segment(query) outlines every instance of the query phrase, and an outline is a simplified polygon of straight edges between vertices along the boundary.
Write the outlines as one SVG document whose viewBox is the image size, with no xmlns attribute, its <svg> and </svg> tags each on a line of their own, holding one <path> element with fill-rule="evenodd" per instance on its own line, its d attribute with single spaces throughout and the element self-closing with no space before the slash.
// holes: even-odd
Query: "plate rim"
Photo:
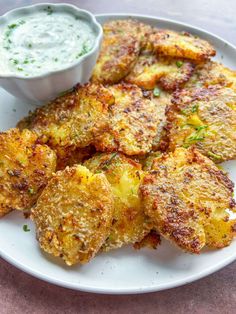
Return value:
<svg viewBox="0 0 236 314">
<path fill-rule="evenodd" d="M 4 259 L 4 260 L 18 269 L 40 280 L 45 281 L 51 284 L 62 287 L 78 291 L 100 294 L 124 295 L 131 294 L 138 294 L 154 292 L 170 289 L 182 286 L 198 280 L 203 278 L 218 271 L 236 260 L 236 254 L 224 259 L 224 261 L 221 261 L 201 271 L 200 273 L 191 275 L 183 279 L 178 279 L 174 281 L 155 285 L 153 286 L 147 285 L 138 287 L 121 288 L 108 287 L 110 288 L 95 287 L 90 285 L 86 285 L 78 283 L 67 282 L 47 275 L 40 272 L 16 260 L 6 253 L 0 248 L 0 257 Z M 138 14 L 128 13 L 107 13 L 103 14 L 95 14 L 95 18 L 113 18 L 115 19 L 125 17 L 129 18 L 129 17 L 138 19 L 143 18 L 150 19 L 154 21 L 166 22 L 172 24 L 173 26 L 177 25 L 189 28 L 197 32 L 208 35 L 213 38 L 225 44 L 226 44 L 234 50 L 236 55 L 236 46 L 219 36 L 202 28 L 183 22 L 157 16 L 151 15 Z"/>
</svg>

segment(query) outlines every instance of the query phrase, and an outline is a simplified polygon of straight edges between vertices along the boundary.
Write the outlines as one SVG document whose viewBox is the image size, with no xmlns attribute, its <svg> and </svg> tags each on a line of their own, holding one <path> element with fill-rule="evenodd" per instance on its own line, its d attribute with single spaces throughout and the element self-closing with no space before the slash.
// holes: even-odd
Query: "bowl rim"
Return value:
<svg viewBox="0 0 236 314">
<path fill-rule="evenodd" d="M 97 29 L 97 33 L 93 47 L 90 51 L 86 53 L 77 60 L 68 66 L 65 66 L 57 70 L 46 71 L 41 74 L 32 76 L 24 76 L 20 74 L 0 74 L 0 79 L 17 79 L 29 81 L 34 80 L 42 79 L 50 76 L 55 74 L 59 74 L 78 66 L 82 63 L 98 50 L 103 37 L 103 29 L 100 23 L 98 23 L 94 14 L 89 11 L 80 8 L 74 5 L 67 3 L 57 3 L 41 2 L 43 3 L 32 4 L 34 5 L 23 6 L 16 8 L 12 10 L 8 11 L 2 15 L 0 17 L 5 23 L 13 15 L 19 12 L 23 11 L 34 12 L 48 6 L 56 8 L 69 8 L 73 11 L 81 14 L 85 16 L 90 24 Z"/>
</svg>

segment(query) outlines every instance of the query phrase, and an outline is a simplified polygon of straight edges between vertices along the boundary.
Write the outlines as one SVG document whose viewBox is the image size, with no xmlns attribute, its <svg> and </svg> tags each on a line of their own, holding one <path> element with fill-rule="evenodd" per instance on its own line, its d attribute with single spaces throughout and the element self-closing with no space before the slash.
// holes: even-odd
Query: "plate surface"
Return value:
<svg viewBox="0 0 236 314">
<path fill-rule="evenodd" d="M 195 256 L 184 253 L 167 242 L 163 240 L 160 248 L 156 251 L 147 249 L 136 251 L 130 247 L 126 247 L 113 252 L 100 254 L 88 264 L 83 266 L 76 266 L 69 268 L 55 258 L 44 254 L 39 248 L 35 236 L 34 227 L 30 220 L 25 220 L 21 212 L 13 212 L 0 220 L 0 256 L 15 266 L 32 275 L 46 281 L 62 286 L 77 290 L 99 293 L 119 294 L 140 293 L 162 290 L 178 286 L 194 281 L 218 270 L 236 259 L 236 240 L 230 246 L 221 250 L 211 251 L 204 251 L 201 255 Z M 97 15 L 98 21 L 102 23 L 108 19 L 127 18 L 131 16 L 161 28 L 167 28 L 179 31 L 188 31 L 210 41 L 217 48 L 217 55 L 215 59 L 236 70 L 236 48 L 218 37 L 188 25 L 168 20 L 138 15 L 112 15 Z M 10 95 L 0 88 L 0 130 L 4 130 L 15 126 L 16 122 L 34 108 L 30 105 L 23 103 Z M 231 179 L 236 183 L 236 160 L 224 164 L 225 169 L 229 172 Z M 25 223 L 30 227 L 31 232 L 24 232 L 22 228 Z"/>
</svg>

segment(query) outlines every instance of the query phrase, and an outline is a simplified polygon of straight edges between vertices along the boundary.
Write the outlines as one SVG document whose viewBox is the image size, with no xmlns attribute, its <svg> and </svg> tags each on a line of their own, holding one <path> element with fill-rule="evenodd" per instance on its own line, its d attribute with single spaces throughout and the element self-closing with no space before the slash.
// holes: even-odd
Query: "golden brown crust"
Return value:
<svg viewBox="0 0 236 314">
<path fill-rule="evenodd" d="M 65 148 L 62 148 L 62 152 L 59 153 L 59 158 L 57 158 L 57 166 L 56 170 L 62 170 L 66 168 L 68 166 L 72 166 L 76 164 L 81 164 L 86 160 L 92 157 L 96 152 L 95 148 L 94 147 L 90 145 L 91 146 L 86 146 L 88 147 L 74 149 L 74 148 L 67 147 L 66 152 L 65 154 L 64 149 Z"/>
<path fill-rule="evenodd" d="M 155 52 L 162 55 L 180 58 L 185 58 L 194 60 L 198 61 L 202 61 L 208 59 L 216 54 L 215 49 L 206 41 L 190 34 L 186 32 L 178 33 L 174 31 L 170 30 L 162 29 L 157 29 L 150 35 L 149 39 L 150 45 Z"/>
<path fill-rule="evenodd" d="M 108 132 L 103 134 L 95 144 L 96 149 L 99 151 L 109 151 L 107 152 L 118 151 L 122 152 L 128 155 L 132 155 L 145 154 L 151 150 L 153 141 L 156 135 L 157 129 L 160 122 L 160 118 L 155 103 L 147 98 L 143 97 L 142 91 L 138 86 L 126 84 L 123 83 L 108 87 L 109 91 L 114 95 L 115 103 L 110 108 L 110 128 Z"/>
<path fill-rule="evenodd" d="M 137 59 L 139 52 L 140 46 L 138 40 L 134 36 L 128 35 L 124 35 L 117 34 L 110 36 L 105 36 L 103 41 L 99 57 L 94 69 L 92 76 L 92 81 L 97 83 L 110 84 L 118 83 L 122 78 L 128 74 L 134 65 Z"/>
<path fill-rule="evenodd" d="M 21 132 L 17 129 L 12 129 L 0 133 L 0 217 L 15 209 L 20 210 L 30 209 L 36 201 L 54 171 L 56 167 L 56 157 L 54 152 L 50 148 L 45 145 L 41 145 L 37 143 L 37 135 L 28 130 L 24 130 Z"/>
<path fill-rule="evenodd" d="M 185 86 L 185 88 L 200 87 L 206 87 L 219 84 L 220 85 L 231 88 L 236 92 L 236 71 L 231 70 L 224 66 L 220 63 L 211 61 L 207 61 L 196 66 L 194 73 L 190 79 Z"/>
<path fill-rule="evenodd" d="M 111 93 L 101 85 L 89 84 L 82 86 L 78 86 L 71 92 L 54 100 L 48 104 L 35 110 L 35 111 L 18 123 L 19 129 L 27 128 L 36 132 L 39 137 L 40 142 L 45 143 L 55 150 L 57 152 L 59 159 L 67 159 L 67 151 L 70 152 L 76 149 L 85 147 L 93 143 L 99 135 L 105 131 L 108 126 L 108 111 L 109 105 L 113 103 L 114 99 Z"/>
<path fill-rule="evenodd" d="M 178 148 L 172 153 L 163 155 L 155 159 L 152 166 L 152 170 L 145 176 L 140 188 L 142 198 L 146 213 L 153 221 L 160 234 L 172 241 L 184 250 L 194 253 L 199 253 L 202 248 L 206 245 L 217 248 L 229 245 L 236 234 L 235 226 L 236 220 L 229 220 L 229 210 L 235 214 L 236 212 L 235 204 L 232 198 L 233 184 L 227 176 L 215 166 L 213 162 L 193 148 L 186 149 L 182 148 Z"/>
<path fill-rule="evenodd" d="M 133 69 L 125 79 L 126 82 L 138 85 L 140 87 L 146 89 L 154 89 L 157 83 L 165 90 L 170 91 L 174 90 L 180 87 L 189 80 L 194 70 L 194 64 L 188 60 L 180 59 L 165 57 L 158 57 L 150 52 L 143 52 L 139 57 Z"/>
<path fill-rule="evenodd" d="M 60 256 L 69 266 L 78 263 L 85 263 L 92 259 L 98 251 L 109 233 L 114 207 L 113 199 L 110 186 L 104 174 L 93 174 L 85 167 L 78 165 L 58 172 L 52 179 L 51 179 L 38 200 L 36 207 L 32 211 L 32 218 L 36 225 L 37 235 L 41 248 L 45 251 L 56 256 Z"/>
<path fill-rule="evenodd" d="M 104 35 L 103 41 L 99 57 L 94 69 L 92 77 L 92 81 L 107 84 L 112 84 L 117 83 L 128 74 L 136 62 L 141 48 L 145 43 L 148 33 L 153 29 L 148 25 L 143 24 L 135 20 L 130 19 L 128 20 L 117 20 L 108 22 L 103 25 Z"/>
<path fill-rule="evenodd" d="M 86 161 L 84 165 L 93 172 L 103 172 L 105 175 L 111 186 L 114 202 L 115 209 L 112 221 L 111 231 L 102 248 L 104 251 L 108 251 L 112 249 L 118 248 L 126 244 L 138 242 L 150 231 L 151 225 L 148 220 L 143 211 L 138 194 L 139 186 L 143 176 L 143 172 L 141 169 L 141 165 L 119 153 L 113 153 L 109 154 L 98 154 Z"/>
<path fill-rule="evenodd" d="M 106 22 L 103 26 L 103 30 L 105 35 L 118 35 L 116 34 L 124 35 L 128 34 L 129 35 L 135 36 L 141 44 L 141 47 L 145 47 L 147 43 L 149 36 L 153 31 L 153 29 L 150 25 L 142 23 L 137 20 L 133 19 L 124 19 L 122 20 L 113 20 Z"/>
<path fill-rule="evenodd" d="M 140 242 L 136 242 L 133 246 L 134 248 L 138 250 L 142 248 L 158 249 L 156 248 L 161 244 L 161 240 L 160 236 L 155 230 L 151 230 Z"/>
<path fill-rule="evenodd" d="M 166 130 L 167 123 L 166 120 L 166 113 L 165 115 L 166 110 L 171 103 L 171 100 L 172 94 L 165 92 L 160 89 L 160 93 L 159 97 L 155 97 L 153 92 L 150 98 L 154 103 L 156 106 L 156 111 L 160 121 L 157 126 L 157 132 L 152 144 L 152 150 L 153 152 L 160 151 L 166 151 L 166 150 L 168 146 L 168 141 L 169 141 Z"/>
<path fill-rule="evenodd" d="M 172 100 L 173 104 L 167 109 L 168 132 L 170 143 L 170 150 L 172 151 L 177 147 L 182 146 L 186 147 L 194 145 L 204 154 L 216 162 L 220 162 L 236 158 L 236 94 L 232 89 L 215 85 L 207 88 L 200 88 L 186 89 L 175 93 Z"/>
</svg>

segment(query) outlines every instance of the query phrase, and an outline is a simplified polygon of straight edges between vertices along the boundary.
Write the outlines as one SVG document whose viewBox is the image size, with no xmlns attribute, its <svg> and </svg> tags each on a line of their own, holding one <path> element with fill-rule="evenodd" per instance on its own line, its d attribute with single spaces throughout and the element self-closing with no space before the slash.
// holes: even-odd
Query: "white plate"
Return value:
<svg viewBox="0 0 236 314">
<path fill-rule="evenodd" d="M 77 290 L 101 293 L 119 294 L 138 293 L 157 291 L 182 285 L 194 281 L 218 270 L 236 259 L 236 240 L 230 246 L 221 250 L 207 251 L 198 256 L 187 254 L 182 252 L 165 241 L 157 251 L 145 249 L 136 252 L 130 246 L 108 253 L 100 254 L 88 264 L 84 266 L 67 267 L 60 261 L 41 252 L 35 238 L 34 227 L 30 221 L 24 219 L 22 213 L 14 212 L 0 220 L 0 252 L 1 256 L 15 266 L 32 275 L 46 281 L 62 286 Z M 217 59 L 222 61 L 231 68 L 235 68 L 236 48 L 218 37 L 193 27 L 183 24 L 158 18 L 132 15 L 145 22 L 164 28 L 168 28 L 180 31 L 185 30 L 200 36 L 210 41 L 217 49 Z M 0 129 L 4 130 L 15 126 L 16 122 L 28 112 L 32 107 L 19 101 L 0 89 Z M 226 168 L 234 182 L 236 182 L 236 161 L 225 163 Z M 98 19 L 101 23 L 108 19 L 121 18 L 126 18 L 131 15 L 99 15 Z M 31 228 L 31 232 L 24 232 L 22 228 L 25 223 Z"/>
</svg>

